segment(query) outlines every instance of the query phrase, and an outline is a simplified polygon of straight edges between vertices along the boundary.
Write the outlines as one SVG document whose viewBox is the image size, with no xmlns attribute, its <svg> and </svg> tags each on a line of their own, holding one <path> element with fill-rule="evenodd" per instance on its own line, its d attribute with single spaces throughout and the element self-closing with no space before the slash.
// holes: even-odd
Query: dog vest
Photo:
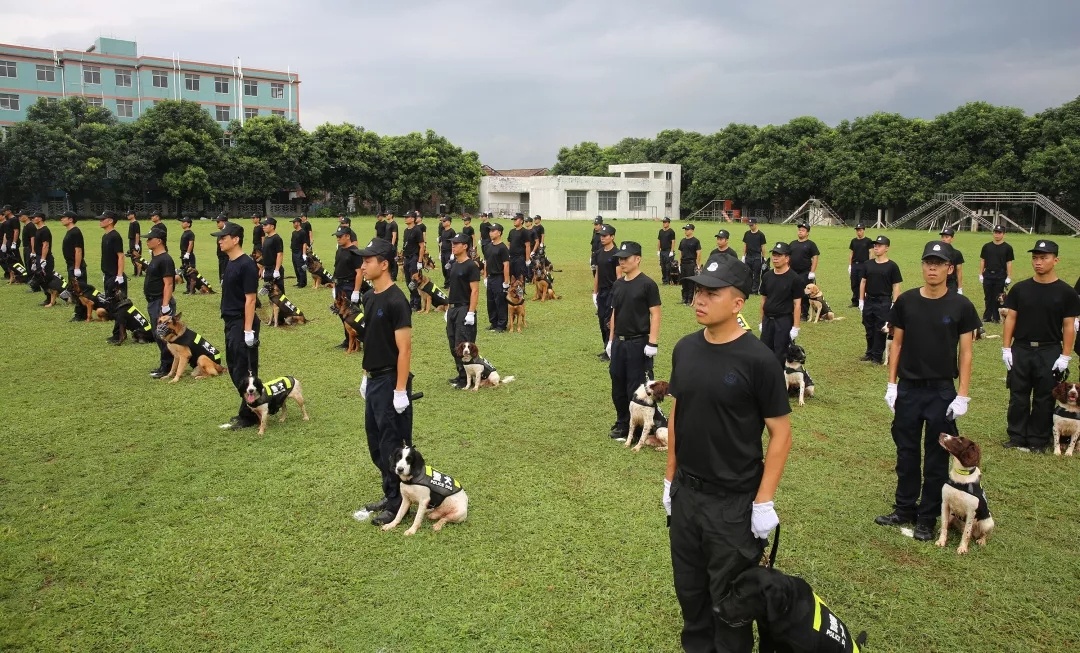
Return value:
<svg viewBox="0 0 1080 653">
<path fill-rule="evenodd" d="M 213 288 L 207 280 L 200 274 L 196 271 L 194 276 L 195 280 L 195 284 L 194 285 L 196 289 L 207 288 L 211 292 L 213 292 Z"/>
<path fill-rule="evenodd" d="M 808 373 L 803 369 L 792 368 L 787 366 L 784 367 L 785 374 L 801 373 L 803 376 L 804 385 L 807 387 L 813 386 L 814 382 Z"/>
<path fill-rule="evenodd" d="M 744 318 L 741 313 L 737 313 L 737 319 L 736 317 L 738 325 L 747 331 L 751 331 L 751 328 Z"/>
<path fill-rule="evenodd" d="M 272 380 L 263 384 L 263 395 L 270 414 L 276 414 L 285 402 L 289 394 L 295 385 L 295 377 L 284 376 Z"/>
<path fill-rule="evenodd" d="M 954 482 L 951 478 L 946 481 L 948 485 L 958 490 L 971 495 L 978 499 L 978 505 L 976 509 L 975 516 L 976 520 L 982 520 L 990 517 L 991 514 L 988 508 L 988 503 L 980 482 L 969 483 L 963 484 Z M 952 472 L 963 475 L 970 474 L 972 469 L 951 469 Z"/>
<path fill-rule="evenodd" d="M 283 313 L 284 317 L 303 316 L 303 312 L 283 294 L 278 297 L 279 309 L 279 314 Z"/>
<path fill-rule="evenodd" d="M 152 328 L 150 322 L 146 316 L 142 314 L 140 310 L 132 304 L 126 309 L 127 316 L 125 319 L 127 327 L 135 331 L 143 331 L 148 335 L 152 335 Z"/>
<path fill-rule="evenodd" d="M 487 360 L 481 357 L 479 358 L 475 358 L 470 362 L 464 364 L 469 365 L 482 365 L 483 369 L 481 375 L 481 380 L 487 380 L 492 373 L 497 371 L 495 367 Z"/>
<path fill-rule="evenodd" d="M 822 651 L 842 651 L 846 653 L 859 653 L 860 649 L 851 636 L 846 626 L 824 603 L 816 593 L 814 593 L 815 608 L 812 626 L 813 634 L 808 636 L 805 643 L 810 644 L 816 641 L 816 646 L 807 646 L 805 650 Z"/>
<path fill-rule="evenodd" d="M 428 509 L 438 507 L 445 498 L 462 491 L 462 487 L 455 479 L 436 470 L 429 466 L 425 466 L 423 474 L 415 475 L 406 483 L 412 485 L 420 485 L 430 489 L 431 497 L 428 505 Z"/>
<path fill-rule="evenodd" d="M 433 282 L 429 280 L 420 290 L 430 295 L 432 299 L 431 302 L 433 307 L 440 307 L 449 304 L 448 298 L 441 289 L 435 287 Z"/>
<path fill-rule="evenodd" d="M 1080 412 L 1076 412 L 1068 411 L 1064 409 L 1060 406 L 1055 406 L 1053 413 L 1054 415 L 1070 419 L 1076 419 L 1080 420 Z"/>
<path fill-rule="evenodd" d="M 223 364 L 220 351 L 194 331 L 190 329 L 186 329 L 183 334 L 177 337 L 173 342 L 187 347 L 192 351 L 192 355 L 189 361 L 190 365 L 193 369 L 197 367 L 198 359 L 202 356 L 206 356 L 219 365 Z"/>
</svg>

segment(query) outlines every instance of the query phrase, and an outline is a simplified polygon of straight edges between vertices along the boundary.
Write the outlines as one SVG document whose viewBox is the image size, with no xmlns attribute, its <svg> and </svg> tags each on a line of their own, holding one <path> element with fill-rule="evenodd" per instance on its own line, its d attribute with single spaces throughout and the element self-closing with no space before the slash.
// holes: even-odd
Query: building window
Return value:
<svg viewBox="0 0 1080 653">
<path fill-rule="evenodd" d="M 253 96 L 253 97 L 258 95 L 258 82 L 255 80 L 249 80 L 245 79 L 243 86 L 243 92 L 245 96 Z"/>
<path fill-rule="evenodd" d="M 18 94 L 0 93 L 0 110 L 12 110 L 16 111 L 20 109 L 20 97 Z"/>
<path fill-rule="evenodd" d="M 229 94 L 229 78 L 219 76 L 214 78 L 215 80 L 215 92 L 221 94 Z"/>
<path fill-rule="evenodd" d="M 133 116 L 133 100 L 117 100 L 117 116 L 121 117 L 132 118 Z"/>
<path fill-rule="evenodd" d="M 47 105 L 58 105 L 60 100 L 59 98 L 55 97 L 47 97 L 45 98 L 44 98 Z"/>
<path fill-rule="evenodd" d="M 648 194 L 647 192 L 631 191 L 629 194 L 629 211 L 643 211 L 646 209 L 646 205 Z"/>
<path fill-rule="evenodd" d="M 230 132 L 225 132 L 221 140 L 221 144 L 223 148 L 230 148 L 234 146 L 234 142 Z"/>
<path fill-rule="evenodd" d="M 152 83 L 153 87 L 162 88 L 168 88 L 168 75 L 167 71 L 155 70 L 152 73 Z"/>
<path fill-rule="evenodd" d="M 599 191 L 599 205 L 598 207 L 599 211 L 617 211 L 618 191 Z"/>
<path fill-rule="evenodd" d="M 222 122 L 227 122 L 231 119 L 230 116 L 230 107 L 226 105 L 216 105 L 216 120 Z"/>
<path fill-rule="evenodd" d="M 101 81 L 100 70 L 100 66 L 93 66 L 83 65 L 83 81 L 85 84 L 100 85 Z"/>
<path fill-rule="evenodd" d="M 15 78 L 17 77 L 16 62 L 12 61 L 0 60 L 0 77 L 6 77 Z"/>
<path fill-rule="evenodd" d="M 666 179 L 667 181 L 671 181 L 672 179 L 672 173 L 673 172 L 670 171 L 666 172 Z"/>
<path fill-rule="evenodd" d="M 586 199 L 588 191 L 566 191 L 566 211 L 586 211 Z"/>
<path fill-rule="evenodd" d="M 257 108 L 244 108 L 244 119 L 247 120 L 254 118 L 258 116 L 259 112 Z"/>
<path fill-rule="evenodd" d="M 197 74 L 189 73 L 185 73 L 185 86 L 187 91 L 200 91 L 200 76 Z"/>
<path fill-rule="evenodd" d="M 271 83 L 271 99 L 280 99 L 284 97 L 284 83 Z"/>
<path fill-rule="evenodd" d="M 115 69 L 115 85 L 118 87 L 132 87 L 132 71 L 129 69 Z"/>
<path fill-rule="evenodd" d="M 103 107 L 104 105 L 103 99 L 100 97 L 91 96 L 87 96 L 83 98 L 87 104 L 94 107 Z"/>
<path fill-rule="evenodd" d="M 672 206 L 673 196 L 673 192 L 665 192 L 665 208 L 671 208 Z"/>
<path fill-rule="evenodd" d="M 286 112 L 283 110 L 272 110 L 272 115 L 275 116 L 284 118 L 286 116 Z"/>
<path fill-rule="evenodd" d="M 42 65 L 36 65 L 37 79 L 38 81 L 51 82 L 55 82 L 55 67 L 50 65 Z"/>
</svg>

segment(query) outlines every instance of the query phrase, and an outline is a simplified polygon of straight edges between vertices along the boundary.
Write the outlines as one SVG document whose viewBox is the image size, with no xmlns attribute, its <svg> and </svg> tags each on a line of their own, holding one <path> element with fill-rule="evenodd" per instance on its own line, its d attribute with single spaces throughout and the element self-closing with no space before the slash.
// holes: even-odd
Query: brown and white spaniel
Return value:
<svg viewBox="0 0 1080 653">
<path fill-rule="evenodd" d="M 466 390 L 472 387 L 473 391 L 478 391 L 481 386 L 496 387 L 502 384 L 507 384 L 515 380 L 514 376 L 501 377 L 494 366 L 487 360 L 479 356 L 479 351 L 476 343 L 466 341 L 457 344 L 454 349 L 455 356 L 462 361 L 467 377 Z"/>
<path fill-rule="evenodd" d="M 961 540 L 957 550 L 958 555 L 968 553 L 969 540 L 973 537 L 980 546 L 984 546 L 995 525 L 987 504 L 986 496 L 981 486 L 981 450 L 976 443 L 965 437 L 941 433 L 939 437 L 939 444 L 950 453 L 949 477 L 942 489 L 941 531 L 936 545 L 943 548 L 947 543 L 948 530 L 952 528 L 961 531 Z"/>
<path fill-rule="evenodd" d="M 1063 383 L 1057 384 L 1052 393 L 1056 403 L 1053 418 L 1052 436 L 1055 455 L 1061 455 L 1061 438 L 1068 437 L 1070 441 L 1065 452 L 1065 456 L 1072 456 L 1080 435 L 1080 383 Z"/>
<path fill-rule="evenodd" d="M 657 429 L 654 438 L 653 433 L 655 425 L 654 420 L 656 407 L 667 395 L 669 388 L 668 382 L 659 380 L 647 380 L 636 389 L 629 405 L 630 419 L 628 434 L 624 446 L 628 447 L 632 444 L 633 434 L 638 426 L 642 428 L 642 433 L 637 445 L 633 446 L 633 451 L 639 451 L 643 445 L 648 444 L 656 447 L 658 451 L 667 451 L 667 428 Z"/>
</svg>

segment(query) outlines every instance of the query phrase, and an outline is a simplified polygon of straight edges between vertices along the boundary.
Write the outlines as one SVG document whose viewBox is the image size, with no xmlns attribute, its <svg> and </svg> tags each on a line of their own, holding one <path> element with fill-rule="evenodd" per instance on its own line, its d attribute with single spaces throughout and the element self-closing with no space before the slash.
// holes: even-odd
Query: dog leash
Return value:
<svg viewBox="0 0 1080 653">
<path fill-rule="evenodd" d="M 770 552 L 768 556 L 766 567 L 771 569 L 775 567 L 775 561 L 780 539 L 780 527 L 779 522 L 775 528 Z"/>
</svg>

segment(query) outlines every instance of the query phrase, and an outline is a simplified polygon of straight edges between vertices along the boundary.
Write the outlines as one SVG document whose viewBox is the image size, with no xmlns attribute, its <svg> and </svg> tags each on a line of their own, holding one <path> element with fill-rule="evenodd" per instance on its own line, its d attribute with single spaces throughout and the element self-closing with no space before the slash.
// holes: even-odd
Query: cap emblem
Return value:
<svg viewBox="0 0 1080 653">
<path fill-rule="evenodd" d="M 710 263 L 707 268 L 708 271 L 713 272 L 717 270 L 719 266 L 718 267 L 718 263 L 714 261 L 714 262 Z"/>
<path fill-rule="evenodd" d="M 941 249 L 939 245 L 934 245 L 933 247 L 933 251 L 940 251 Z"/>
<path fill-rule="evenodd" d="M 1045 242 L 1039 242 L 1038 246 L 1041 247 L 1045 247 Z"/>
</svg>

